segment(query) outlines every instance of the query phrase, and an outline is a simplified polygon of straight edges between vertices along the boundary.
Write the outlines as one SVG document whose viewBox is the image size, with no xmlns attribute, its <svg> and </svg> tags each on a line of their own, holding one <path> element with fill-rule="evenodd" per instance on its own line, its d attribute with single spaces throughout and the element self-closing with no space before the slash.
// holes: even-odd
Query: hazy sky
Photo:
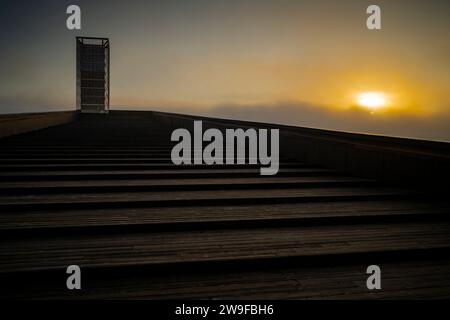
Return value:
<svg viewBox="0 0 450 320">
<path fill-rule="evenodd" d="M 111 41 L 111 108 L 163 110 L 285 123 L 305 126 L 450 141 L 450 1 L 400 0 L 379 1 L 351 0 L 246 0 L 84 1 L 1 1 L 0 14 L 0 113 L 33 112 L 52 110 L 69 110 L 75 108 L 75 35 L 109 37 Z M 390 100 L 387 107 L 376 111 L 359 106 L 356 97 L 360 92 L 382 92 Z M 382 31 L 371 31 L 366 28 L 366 7 L 376 3 L 382 8 Z M 66 7 L 77 3 L 82 9 L 82 31 L 69 31 L 66 27 Z"/>
</svg>

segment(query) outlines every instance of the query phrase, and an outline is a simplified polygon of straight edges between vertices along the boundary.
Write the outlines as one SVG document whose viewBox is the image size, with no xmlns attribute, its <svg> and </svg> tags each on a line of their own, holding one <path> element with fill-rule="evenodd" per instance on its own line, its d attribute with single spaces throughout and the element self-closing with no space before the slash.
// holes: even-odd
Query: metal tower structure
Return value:
<svg viewBox="0 0 450 320">
<path fill-rule="evenodd" d="M 110 43 L 108 38 L 84 37 L 76 37 L 77 77 L 76 85 L 77 103 L 77 110 L 88 113 L 109 113 L 110 91 Z"/>
</svg>

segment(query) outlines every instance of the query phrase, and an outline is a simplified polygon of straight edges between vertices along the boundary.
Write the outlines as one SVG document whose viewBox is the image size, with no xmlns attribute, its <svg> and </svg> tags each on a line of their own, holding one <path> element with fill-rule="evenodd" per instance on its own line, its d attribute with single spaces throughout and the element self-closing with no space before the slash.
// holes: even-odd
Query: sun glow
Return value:
<svg viewBox="0 0 450 320">
<path fill-rule="evenodd" d="M 357 102 L 359 106 L 366 108 L 373 112 L 382 109 L 386 108 L 388 105 L 388 100 L 389 100 L 386 94 L 379 92 L 362 92 L 364 93 L 360 93 L 357 97 Z"/>
</svg>

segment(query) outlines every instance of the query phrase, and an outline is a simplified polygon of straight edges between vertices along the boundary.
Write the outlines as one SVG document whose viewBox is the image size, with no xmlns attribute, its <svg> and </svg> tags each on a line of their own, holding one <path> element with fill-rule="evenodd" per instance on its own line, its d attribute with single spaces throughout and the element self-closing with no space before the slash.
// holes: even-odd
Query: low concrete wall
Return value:
<svg viewBox="0 0 450 320">
<path fill-rule="evenodd" d="M 0 115 L 0 137 L 4 137 L 26 132 L 32 131 L 52 126 L 63 124 L 75 120 L 78 113 L 77 111 L 63 111 L 61 112 L 30 113 L 5 115 Z"/>
<path fill-rule="evenodd" d="M 224 119 L 156 112 L 152 112 L 152 116 L 173 129 L 180 127 L 191 128 L 194 120 L 203 120 L 203 128 L 214 127 L 219 129 L 240 127 L 247 128 L 278 128 L 280 132 L 280 156 L 292 157 L 298 160 L 319 165 L 351 175 L 382 180 L 398 184 L 430 189 L 448 189 L 450 176 L 450 143 L 363 134 L 359 134 L 281 125 Z"/>
</svg>

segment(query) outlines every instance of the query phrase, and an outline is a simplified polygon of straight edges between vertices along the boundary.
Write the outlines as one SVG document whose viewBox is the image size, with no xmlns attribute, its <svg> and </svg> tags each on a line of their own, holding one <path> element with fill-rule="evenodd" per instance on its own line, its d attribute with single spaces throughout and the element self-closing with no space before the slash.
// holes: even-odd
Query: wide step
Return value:
<svg viewBox="0 0 450 320">
<path fill-rule="evenodd" d="M 279 258 L 284 257 L 305 257 L 321 255 L 331 255 L 397 251 L 420 249 L 442 249 L 450 247 L 450 223 L 403 223 L 401 224 L 382 224 L 302 227 L 275 229 L 270 228 L 250 229 L 233 229 L 205 231 L 123 234 L 100 236 L 93 235 L 83 236 L 69 236 L 61 238 L 16 240 L 4 240 L 0 245 L 0 272 L 13 272 L 52 269 L 62 269 L 73 263 L 85 267 L 112 267 L 180 263 Z"/>
</svg>

